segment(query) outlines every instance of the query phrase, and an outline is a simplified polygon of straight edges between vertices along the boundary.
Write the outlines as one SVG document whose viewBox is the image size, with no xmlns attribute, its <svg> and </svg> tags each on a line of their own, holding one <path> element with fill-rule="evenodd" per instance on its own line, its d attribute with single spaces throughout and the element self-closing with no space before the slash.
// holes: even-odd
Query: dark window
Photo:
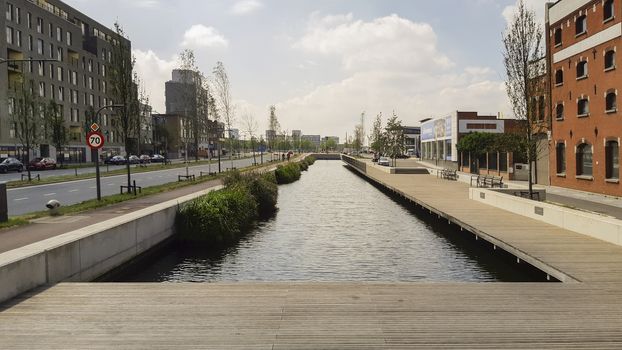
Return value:
<svg viewBox="0 0 622 350">
<path fill-rule="evenodd" d="M 583 78 L 587 76 L 588 72 L 587 61 L 582 61 L 577 64 L 576 71 L 577 79 Z"/>
<path fill-rule="evenodd" d="M 605 53 L 604 61 L 605 59 L 605 68 L 606 70 L 615 68 L 615 52 L 614 50 L 610 50 Z"/>
<path fill-rule="evenodd" d="M 487 153 L 484 153 L 478 157 L 479 164 L 478 165 L 480 169 L 486 169 L 488 168 L 487 159 Z"/>
<path fill-rule="evenodd" d="M 606 179 L 619 179 L 619 145 L 617 141 L 607 141 L 605 149 L 606 167 Z"/>
<path fill-rule="evenodd" d="M 614 4 L 613 0 L 605 0 L 604 4 L 603 5 L 603 20 L 608 20 L 613 18 L 614 16 Z"/>
<path fill-rule="evenodd" d="M 592 149 L 591 145 L 587 144 L 582 144 L 577 147 L 576 160 L 576 164 L 577 168 L 576 174 L 580 176 L 592 176 L 593 172 L 593 168 L 592 161 L 593 163 L 592 153 Z"/>
<path fill-rule="evenodd" d="M 488 154 L 488 169 L 493 170 L 498 170 L 497 158 L 498 154 L 499 153 L 493 152 L 489 153 Z"/>
<path fill-rule="evenodd" d="M 560 103 L 556 105 L 556 119 L 560 120 L 563 119 L 564 119 L 564 105 Z"/>
<path fill-rule="evenodd" d="M 583 16 L 579 16 L 576 20 L 575 27 L 575 34 L 578 35 L 585 33 L 587 30 L 587 26 L 586 17 L 585 15 L 581 15 Z"/>
<path fill-rule="evenodd" d="M 556 170 L 557 174 L 562 174 L 566 172 L 566 156 L 565 154 L 566 150 L 565 143 L 557 143 L 556 148 Z"/>
<path fill-rule="evenodd" d="M 563 71 L 564 70 L 560 69 L 555 72 L 555 84 L 558 85 L 562 85 L 563 83 Z"/>
<path fill-rule="evenodd" d="M 537 119 L 538 121 L 542 121 L 546 118 L 545 117 L 546 104 L 544 95 L 539 97 L 538 108 L 538 112 Z"/>
<path fill-rule="evenodd" d="M 556 46 L 562 44 L 562 29 L 560 28 L 556 28 L 554 34 L 554 42 Z"/>
<path fill-rule="evenodd" d="M 615 111 L 617 108 L 616 97 L 617 97 L 615 92 L 608 92 L 606 96 L 606 111 Z"/>
<path fill-rule="evenodd" d="M 578 101 L 578 115 L 581 116 L 587 116 L 589 113 L 589 103 L 588 99 L 584 98 Z"/>
</svg>

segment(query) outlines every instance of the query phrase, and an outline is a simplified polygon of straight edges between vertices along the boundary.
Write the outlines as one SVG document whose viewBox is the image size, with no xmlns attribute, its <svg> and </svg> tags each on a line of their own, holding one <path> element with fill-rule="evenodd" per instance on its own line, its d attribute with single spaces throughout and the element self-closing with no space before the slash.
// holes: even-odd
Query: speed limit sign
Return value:
<svg viewBox="0 0 622 350">
<path fill-rule="evenodd" d="M 87 134 L 86 144 L 92 149 L 100 149 L 104 144 L 104 137 L 102 133 L 98 131 L 92 131 Z"/>
</svg>

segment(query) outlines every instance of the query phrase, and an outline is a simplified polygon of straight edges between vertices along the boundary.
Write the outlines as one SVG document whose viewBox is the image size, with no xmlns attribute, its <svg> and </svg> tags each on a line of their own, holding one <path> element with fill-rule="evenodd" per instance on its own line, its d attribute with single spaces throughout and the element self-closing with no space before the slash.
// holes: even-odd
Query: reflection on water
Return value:
<svg viewBox="0 0 622 350">
<path fill-rule="evenodd" d="M 275 217 L 261 224 L 235 246 L 219 253 L 199 254 L 195 252 L 180 251 L 173 247 L 147 266 L 116 279 L 122 281 L 386 281 L 486 281 L 511 280 L 497 263 L 477 262 L 473 253 L 460 248 L 397 202 L 346 168 L 339 161 L 317 161 L 298 182 L 280 187 L 279 210 Z"/>
</svg>

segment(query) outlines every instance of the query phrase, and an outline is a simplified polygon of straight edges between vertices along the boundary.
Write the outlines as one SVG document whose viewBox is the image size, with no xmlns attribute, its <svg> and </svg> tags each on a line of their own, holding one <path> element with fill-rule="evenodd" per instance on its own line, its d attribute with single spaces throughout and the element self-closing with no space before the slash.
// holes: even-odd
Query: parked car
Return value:
<svg viewBox="0 0 622 350">
<path fill-rule="evenodd" d="M 391 165 L 390 164 L 390 159 L 387 157 L 380 157 L 378 160 L 378 165 L 387 166 Z"/>
<path fill-rule="evenodd" d="M 164 163 L 165 161 L 165 157 L 161 155 L 157 154 L 154 154 L 151 158 L 151 162 L 156 163 Z"/>
<path fill-rule="evenodd" d="M 55 160 L 51 158 L 46 158 L 38 157 L 29 162 L 27 169 L 32 170 L 51 170 L 56 169 L 57 165 Z"/>
<path fill-rule="evenodd" d="M 141 162 L 139 157 L 135 155 L 130 155 L 128 159 L 129 163 L 132 164 L 139 164 Z"/>
<path fill-rule="evenodd" d="M 24 168 L 23 163 L 17 159 L 15 158 L 4 158 L 0 159 L 0 172 L 2 173 L 6 173 L 9 171 L 13 171 L 22 172 Z"/>
<path fill-rule="evenodd" d="M 118 155 L 107 158 L 104 162 L 106 164 L 117 165 L 121 165 L 126 164 L 126 160 L 125 157 Z"/>
<path fill-rule="evenodd" d="M 139 157 L 139 159 L 141 164 L 147 164 L 151 163 L 151 157 L 148 155 L 144 154 Z"/>
</svg>

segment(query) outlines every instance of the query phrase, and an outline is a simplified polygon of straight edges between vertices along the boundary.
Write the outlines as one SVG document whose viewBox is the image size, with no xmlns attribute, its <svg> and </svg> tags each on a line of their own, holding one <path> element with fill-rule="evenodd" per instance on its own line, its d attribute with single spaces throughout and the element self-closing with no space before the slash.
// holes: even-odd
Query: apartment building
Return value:
<svg viewBox="0 0 622 350">
<path fill-rule="evenodd" d="M 622 75 L 618 67 L 617 47 L 622 47 L 622 0 L 562 0 L 546 6 L 546 31 L 547 61 L 549 70 L 552 122 L 551 126 L 550 169 L 551 185 L 618 196 L 622 195 L 622 187 L 619 182 L 619 171 L 620 137 L 622 133 L 622 117 L 617 107 L 618 87 L 622 88 Z"/>
<path fill-rule="evenodd" d="M 22 153 L 10 115 L 14 107 L 14 91 L 23 84 L 29 85 L 35 95 L 46 101 L 53 101 L 59 105 L 69 132 L 69 143 L 60 150 L 54 149 L 49 140 L 42 140 L 39 148 L 31 156 L 64 157 L 66 161 L 75 162 L 90 161 L 90 155 L 85 144 L 85 134 L 96 110 L 113 102 L 109 94 L 107 71 L 111 62 L 111 46 L 115 36 L 113 31 L 73 8 L 58 0 L 0 0 L 6 14 L 0 18 L 0 26 L 5 29 L 5 39 L 0 41 L 0 57 L 7 60 L 52 59 L 56 61 L 6 62 L 0 65 L 0 139 L 0 156 L 20 156 Z M 112 154 L 123 153 L 124 149 L 116 134 L 107 110 L 100 113 L 100 124 L 106 137 L 105 153 Z"/>
</svg>

